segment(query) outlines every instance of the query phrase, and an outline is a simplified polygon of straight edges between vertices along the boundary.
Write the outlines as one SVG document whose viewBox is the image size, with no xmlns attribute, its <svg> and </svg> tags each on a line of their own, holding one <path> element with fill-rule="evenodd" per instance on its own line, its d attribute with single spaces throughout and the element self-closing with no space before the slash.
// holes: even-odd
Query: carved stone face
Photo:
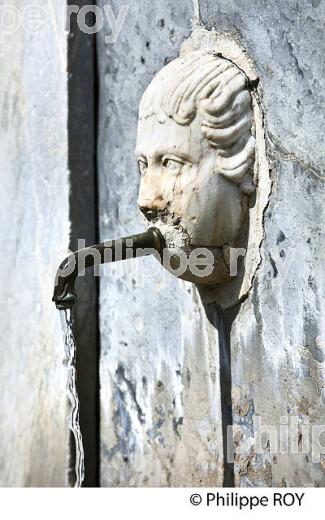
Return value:
<svg viewBox="0 0 325 520">
<path fill-rule="evenodd" d="M 136 155 L 141 176 L 139 199 L 139 207 L 151 223 L 158 226 L 165 236 L 168 246 L 180 245 L 188 251 L 196 247 L 211 247 L 222 268 L 217 269 L 212 279 L 196 281 L 200 283 L 220 283 L 225 281 L 227 268 L 223 253 L 225 247 L 236 244 L 236 240 L 242 229 L 247 211 L 248 195 L 255 190 L 251 180 L 251 168 L 254 156 L 255 140 L 251 133 L 252 127 L 251 97 L 245 86 L 246 77 L 233 63 L 205 51 L 195 51 L 175 60 L 161 70 L 149 86 L 141 100 Z M 195 281 L 189 276 L 182 277 Z"/>
</svg>

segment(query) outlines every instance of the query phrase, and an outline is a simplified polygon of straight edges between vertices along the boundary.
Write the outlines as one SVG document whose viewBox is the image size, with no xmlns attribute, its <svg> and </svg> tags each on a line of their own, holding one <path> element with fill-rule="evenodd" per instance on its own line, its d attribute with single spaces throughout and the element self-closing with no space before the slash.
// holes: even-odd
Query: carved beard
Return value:
<svg viewBox="0 0 325 520">
<path fill-rule="evenodd" d="M 169 206 L 164 211 L 142 210 L 142 211 L 150 225 L 157 227 L 161 232 L 164 237 L 167 248 L 178 248 L 187 249 L 189 246 L 190 240 L 180 217 L 171 212 Z"/>
</svg>

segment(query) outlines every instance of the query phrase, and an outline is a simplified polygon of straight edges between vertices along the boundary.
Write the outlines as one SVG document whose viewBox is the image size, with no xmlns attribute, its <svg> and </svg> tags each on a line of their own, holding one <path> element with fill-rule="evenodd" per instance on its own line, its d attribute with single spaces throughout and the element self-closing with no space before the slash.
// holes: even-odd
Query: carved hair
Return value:
<svg viewBox="0 0 325 520">
<path fill-rule="evenodd" d="M 241 183 L 246 175 L 251 173 L 255 152 L 255 139 L 252 134 L 253 124 L 252 99 L 247 87 L 247 79 L 243 72 L 233 63 L 206 50 L 188 53 L 171 62 L 160 71 L 149 86 L 141 102 L 140 109 L 140 118 L 146 118 L 153 114 L 157 115 L 159 121 L 163 123 L 167 118 L 171 118 L 181 125 L 188 125 L 193 121 L 197 114 L 201 114 L 202 120 L 202 133 L 212 147 L 216 149 L 218 154 L 217 165 L 218 172 L 237 184 Z"/>
</svg>

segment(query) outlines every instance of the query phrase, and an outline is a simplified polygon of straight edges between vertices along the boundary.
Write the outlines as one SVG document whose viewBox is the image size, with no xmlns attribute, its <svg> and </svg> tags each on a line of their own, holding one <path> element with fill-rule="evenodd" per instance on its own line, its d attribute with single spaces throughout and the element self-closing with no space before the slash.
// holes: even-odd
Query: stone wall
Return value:
<svg viewBox="0 0 325 520">
<path fill-rule="evenodd" d="M 252 2 L 213 0 L 145 1 L 131 3 L 115 43 L 104 41 L 112 33 L 106 16 L 104 28 L 98 35 L 99 122 L 98 167 L 100 238 L 104 240 L 144 230 L 144 222 L 137 207 L 139 177 L 134 156 L 139 101 L 147 85 L 162 66 L 178 55 L 181 46 L 194 29 L 209 45 L 217 33 L 234 40 L 260 79 L 257 92 L 262 112 L 269 168 L 265 173 L 271 190 L 266 200 L 259 262 L 251 290 L 240 306 L 224 311 L 215 303 L 203 304 L 195 286 L 172 277 L 150 258 L 103 267 L 100 290 L 100 457 L 102 486 L 324 486 L 324 455 L 317 451 L 319 428 L 324 422 L 324 333 L 321 328 L 324 299 L 320 265 L 325 252 L 321 241 L 324 151 L 321 134 L 324 93 L 324 5 L 318 0 L 259 0 Z M 51 301 L 55 268 L 66 252 L 70 239 L 68 154 L 67 49 L 64 0 L 49 0 L 46 4 L 46 24 L 36 35 L 20 28 L 0 41 L 2 62 L 0 82 L 1 130 L 0 150 L 1 196 L 0 213 L 2 250 L 0 331 L 3 345 L 0 356 L 0 486 L 63 486 L 66 480 L 67 442 L 65 375 L 59 317 Z M 89 355 L 85 335 L 79 360 L 82 416 L 88 457 L 97 450 L 97 408 L 91 416 L 96 424 L 92 429 L 87 413 L 97 401 L 96 353 Z M 96 235 L 94 174 L 82 177 L 92 195 L 81 199 L 92 219 L 79 218 L 76 191 L 72 194 L 75 226 L 71 239 L 75 240 L 85 224 Z M 258 454 L 253 446 L 257 419 L 272 435 L 263 439 Z M 96 336 L 95 289 L 88 303 L 93 309 L 86 338 Z M 94 149 L 94 113 L 88 126 L 83 118 L 84 140 L 91 126 L 89 149 Z M 233 424 L 235 437 L 235 454 L 232 460 L 226 432 Z M 92 61 L 87 66 L 88 91 L 95 89 Z M 80 155 L 72 157 L 75 171 L 89 166 Z M 116 18 L 124 0 L 109 1 Z M 27 2 L 12 0 L 11 5 L 22 11 Z M 71 155 L 78 152 L 76 133 Z M 90 480 L 95 478 L 97 463 L 93 463 Z M 84 290 L 81 306 L 85 312 L 87 301 Z M 96 100 L 93 92 L 87 110 Z M 78 326 L 82 335 L 86 321 Z M 70 112 L 80 116 L 70 103 Z M 288 430 L 290 451 L 285 443 Z M 96 165 L 91 157 L 91 173 Z M 100 7 L 108 2 L 97 0 Z"/>
<path fill-rule="evenodd" d="M 12 35 L 4 34 L 1 48 L 0 104 L 1 108 L 0 171 L 1 178 L 0 207 L 1 237 L 0 304 L 1 308 L 0 331 L 2 346 L 0 354 L 0 486 L 61 486 L 65 485 L 66 459 L 66 447 L 65 372 L 62 362 L 64 354 L 58 313 L 51 301 L 54 277 L 54 269 L 68 248 L 69 238 L 67 147 L 67 63 L 65 23 L 65 1 L 51 0 L 46 5 L 46 22 L 41 31 L 31 34 L 21 26 Z M 27 4 L 22 0 L 16 0 L 10 3 L 22 13 Z"/>
</svg>

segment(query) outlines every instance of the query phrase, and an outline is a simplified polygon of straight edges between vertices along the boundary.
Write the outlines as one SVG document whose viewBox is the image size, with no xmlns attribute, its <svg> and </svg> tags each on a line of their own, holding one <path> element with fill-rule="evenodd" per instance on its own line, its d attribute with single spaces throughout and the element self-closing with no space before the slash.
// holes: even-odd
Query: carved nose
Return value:
<svg viewBox="0 0 325 520">
<path fill-rule="evenodd" d="M 138 201 L 139 207 L 148 220 L 152 219 L 153 217 L 158 215 L 159 212 L 164 211 L 167 207 L 167 203 L 164 199 L 163 195 L 157 194 L 154 190 L 153 193 L 146 193 L 144 194 L 140 192 Z"/>
</svg>

